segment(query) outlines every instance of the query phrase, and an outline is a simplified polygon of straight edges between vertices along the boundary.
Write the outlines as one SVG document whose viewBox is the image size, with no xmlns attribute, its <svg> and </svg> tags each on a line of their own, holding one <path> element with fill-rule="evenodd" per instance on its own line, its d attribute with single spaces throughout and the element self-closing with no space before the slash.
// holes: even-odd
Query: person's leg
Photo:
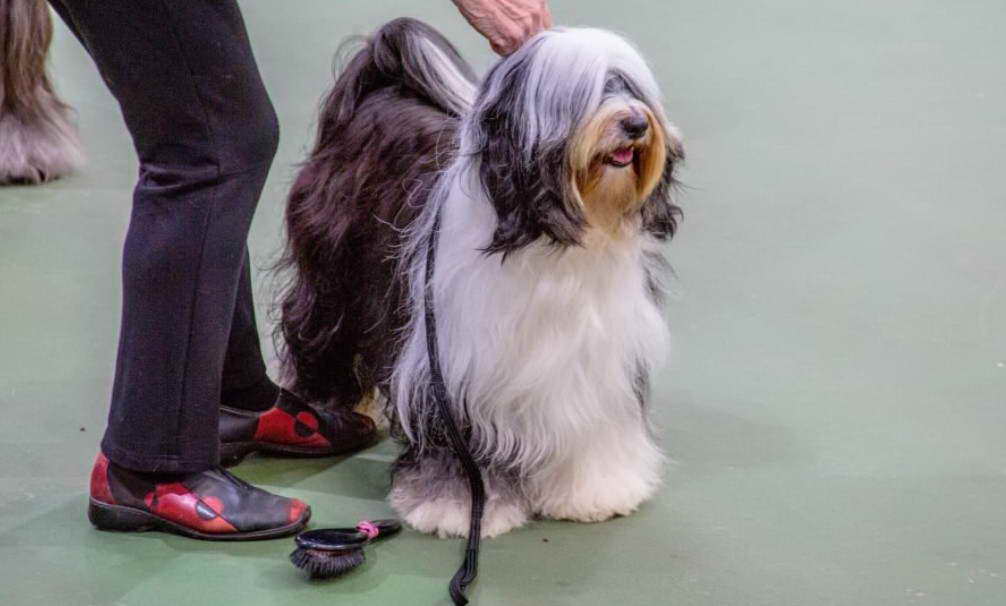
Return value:
<svg viewBox="0 0 1006 606">
<path fill-rule="evenodd" d="M 267 375 L 266 366 L 262 357 L 254 305 L 249 256 L 246 252 L 237 292 L 235 308 L 222 373 L 222 389 L 220 402 L 222 406 L 250 411 L 266 411 L 275 404 L 279 395 L 279 388 Z"/>
<path fill-rule="evenodd" d="M 140 174 L 123 259 L 123 307 L 119 349 L 109 422 L 102 449 L 112 462 L 137 471 L 196 472 L 216 466 L 218 454 L 217 418 L 224 367 L 245 265 L 247 232 L 277 144 L 277 121 L 255 64 L 238 7 L 233 0 L 188 0 L 182 4 L 163 0 L 57 0 L 56 6 L 91 54 L 110 89 L 119 102 L 140 160 Z M 241 342 L 257 348 L 257 333 L 252 341 L 254 315 L 238 328 Z M 265 372 L 259 353 L 235 356 L 255 366 L 251 373 Z M 241 314 L 251 309 L 251 289 L 248 281 Z"/>
<path fill-rule="evenodd" d="M 254 63 L 239 10 L 234 0 L 189 0 L 177 3 L 164 0 L 54 0 L 55 7 L 90 53 L 123 112 L 141 164 L 123 256 L 123 310 L 115 380 L 108 427 L 91 475 L 88 517 L 97 528 L 138 531 L 156 529 L 204 539 L 253 539 L 285 536 L 304 528 L 311 511 L 303 502 L 274 495 L 250 485 L 219 469 L 218 415 L 222 376 L 242 279 L 248 280 L 245 237 L 277 143 L 276 118 Z M 251 282 L 245 283 L 243 309 L 251 307 Z M 265 372 L 260 357 L 249 373 Z M 246 335 L 250 326 L 240 325 L 238 331 Z M 247 351 L 241 358 L 254 363 Z"/>
<path fill-rule="evenodd" d="M 223 367 L 221 405 L 249 411 L 266 411 L 277 402 L 280 389 L 268 376 L 261 350 L 256 321 L 250 270 L 250 256 L 246 250 L 239 284 L 230 334 Z M 80 42 L 84 41 L 63 0 L 50 0 L 50 4 L 71 32 Z"/>
</svg>

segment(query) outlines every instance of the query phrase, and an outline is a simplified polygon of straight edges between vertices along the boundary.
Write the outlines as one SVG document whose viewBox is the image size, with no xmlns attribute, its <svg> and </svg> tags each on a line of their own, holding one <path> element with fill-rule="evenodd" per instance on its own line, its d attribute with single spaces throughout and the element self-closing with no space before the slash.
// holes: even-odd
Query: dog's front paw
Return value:
<svg viewBox="0 0 1006 606">
<path fill-rule="evenodd" d="M 460 502 L 449 499 L 439 499 L 420 503 L 407 512 L 399 510 L 395 503 L 394 492 L 391 496 L 391 506 L 395 508 L 408 525 L 423 533 L 436 535 L 442 539 L 448 539 L 453 537 L 468 538 L 469 524 L 471 518 L 468 501 Z M 483 539 L 493 539 L 527 523 L 527 511 L 514 503 L 489 503 L 482 517 L 482 530 L 480 534 Z"/>
<path fill-rule="evenodd" d="M 556 468 L 536 481 L 532 499 L 534 511 L 546 518 L 570 520 L 584 522 L 600 522 L 616 516 L 631 514 L 644 502 L 655 494 L 661 483 L 660 471 L 663 458 L 658 449 L 650 443 L 642 443 L 645 447 L 636 448 L 634 459 L 607 459 L 602 457 L 592 460 L 588 457 L 576 459 Z"/>
<path fill-rule="evenodd" d="M 389 497 L 391 506 L 409 526 L 423 533 L 435 534 L 441 538 L 458 537 L 467 537 L 469 526 L 469 508 L 467 503 L 448 498 L 444 498 L 417 502 L 413 497 L 403 494 L 399 489 L 393 489 Z"/>
<path fill-rule="evenodd" d="M 488 503 L 481 524 L 481 538 L 493 538 L 520 527 L 527 523 L 529 517 L 527 508 L 523 502 L 509 501 L 497 498 Z"/>
<path fill-rule="evenodd" d="M 454 458 L 448 453 L 443 456 L 429 456 L 410 465 L 400 467 L 395 474 L 389 500 L 391 506 L 407 524 L 419 531 L 436 535 L 442 538 L 469 536 L 471 498 L 469 486 Z M 530 516 L 526 498 L 509 483 L 492 473 L 484 473 L 486 500 L 480 534 L 483 538 L 495 537 L 525 524 Z"/>
<path fill-rule="evenodd" d="M 463 497 L 451 496 L 426 500 L 418 499 L 397 488 L 393 489 L 389 497 L 391 505 L 407 524 L 421 532 L 435 534 L 441 538 L 458 537 L 467 538 L 469 533 L 470 519 L 470 499 L 465 485 Z M 492 538 L 524 525 L 528 520 L 527 508 L 520 501 L 503 499 L 498 495 L 490 495 L 485 507 L 481 525 L 480 537 L 485 538 Z"/>
</svg>

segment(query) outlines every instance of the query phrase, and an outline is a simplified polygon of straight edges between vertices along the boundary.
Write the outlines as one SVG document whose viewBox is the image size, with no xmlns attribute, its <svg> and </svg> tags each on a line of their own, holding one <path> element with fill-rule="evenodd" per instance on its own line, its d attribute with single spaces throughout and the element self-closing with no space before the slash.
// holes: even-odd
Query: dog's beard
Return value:
<svg viewBox="0 0 1006 606">
<path fill-rule="evenodd" d="M 640 103 L 616 100 L 603 105 L 582 130 L 575 136 L 570 155 L 572 190 L 578 198 L 591 225 L 611 235 L 618 234 L 624 220 L 634 215 L 659 184 L 667 163 L 666 138 L 661 123 L 651 111 Z M 644 137 L 628 138 L 620 126 L 620 121 L 633 110 L 646 117 L 648 127 Z"/>
</svg>

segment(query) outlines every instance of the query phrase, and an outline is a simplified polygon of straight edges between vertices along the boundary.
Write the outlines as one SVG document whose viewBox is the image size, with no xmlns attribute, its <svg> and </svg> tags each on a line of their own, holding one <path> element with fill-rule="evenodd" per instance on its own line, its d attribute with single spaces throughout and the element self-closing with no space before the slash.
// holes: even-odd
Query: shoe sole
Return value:
<svg viewBox="0 0 1006 606">
<path fill-rule="evenodd" d="M 217 541 L 243 541 L 262 540 L 285 537 L 297 533 L 306 526 L 312 514 L 309 507 L 304 516 L 296 522 L 276 528 L 253 531 L 221 534 L 203 533 L 142 510 L 130 507 L 105 503 L 89 498 L 88 517 L 91 523 L 100 530 L 108 531 L 131 532 L 161 531 L 200 540 Z"/>
</svg>

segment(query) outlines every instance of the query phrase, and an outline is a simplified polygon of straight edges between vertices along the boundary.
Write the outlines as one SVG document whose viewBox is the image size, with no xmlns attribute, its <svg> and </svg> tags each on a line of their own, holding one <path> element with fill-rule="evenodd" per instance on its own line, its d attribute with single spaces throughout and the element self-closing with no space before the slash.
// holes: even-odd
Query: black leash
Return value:
<svg viewBox="0 0 1006 606">
<path fill-rule="evenodd" d="M 463 563 L 450 582 L 449 591 L 455 606 L 462 606 L 468 603 L 463 591 L 477 576 L 481 524 L 485 501 L 485 492 L 482 476 L 452 415 L 449 396 L 440 367 L 434 305 L 433 277 L 441 216 L 438 207 L 429 241 L 425 277 L 425 321 L 427 345 L 433 395 L 453 449 L 466 473 L 470 485 L 471 503 L 469 534 Z"/>
</svg>

